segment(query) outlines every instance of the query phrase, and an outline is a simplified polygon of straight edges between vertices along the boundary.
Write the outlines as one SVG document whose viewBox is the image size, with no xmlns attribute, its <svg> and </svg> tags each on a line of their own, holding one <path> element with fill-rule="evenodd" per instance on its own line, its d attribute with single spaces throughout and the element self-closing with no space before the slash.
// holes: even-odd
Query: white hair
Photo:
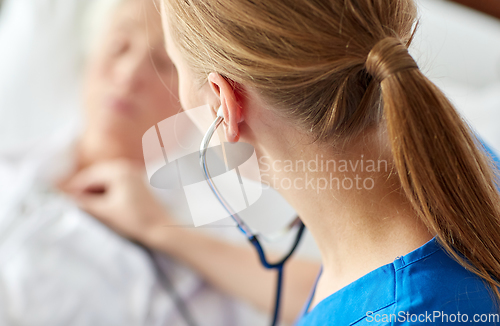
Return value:
<svg viewBox="0 0 500 326">
<path fill-rule="evenodd" d="M 83 22 L 82 35 L 85 55 L 87 55 L 93 51 L 99 36 L 106 27 L 106 23 L 109 22 L 109 18 L 114 11 L 118 6 L 118 5 L 127 0 L 93 0 L 83 18 Z"/>
</svg>

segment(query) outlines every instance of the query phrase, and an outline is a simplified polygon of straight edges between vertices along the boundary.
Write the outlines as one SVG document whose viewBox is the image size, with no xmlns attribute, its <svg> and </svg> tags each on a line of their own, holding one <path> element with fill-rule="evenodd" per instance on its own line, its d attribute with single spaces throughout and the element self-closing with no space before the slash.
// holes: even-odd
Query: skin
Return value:
<svg viewBox="0 0 500 326">
<path fill-rule="evenodd" d="M 184 82 L 180 84 L 190 88 L 177 89 L 177 72 L 165 51 L 164 38 L 158 11 L 152 1 L 138 0 L 127 0 L 118 8 L 89 61 L 84 88 L 86 128 L 77 146 L 77 168 L 59 183 L 59 188 L 72 197 L 80 207 L 124 236 L 176 258 L 190 265 L 215 286 L 231 295 L 237 296 L 252 303 L 263 310 L 270 311 L 274 293 L 275 274 L 262 268 L 253 249 L 249 247 L 236 247 L 204 235 L 198 230 L 166 227 L 174 222 L 162 204 L 153 196 L 144 180 L 144 163 L 142 151 L 142 135 L 154 124 L 176 113 L 181 109 L 178 96 L 181 91 L 185 107 L 195 107 L 198 103 L 190 102 L 188 95 L 199 89 Z M 284 297 L 282 316 L 291 322 L 300 309 L 307 296 L 319 269 L 318 263 L 293 258 L 285 269 Z M 211 84 L 207 83 L 203 88 L 212 93 Z M 182 81 L 189 80 L 188 75 L 178 76 Z"/>
</svg>

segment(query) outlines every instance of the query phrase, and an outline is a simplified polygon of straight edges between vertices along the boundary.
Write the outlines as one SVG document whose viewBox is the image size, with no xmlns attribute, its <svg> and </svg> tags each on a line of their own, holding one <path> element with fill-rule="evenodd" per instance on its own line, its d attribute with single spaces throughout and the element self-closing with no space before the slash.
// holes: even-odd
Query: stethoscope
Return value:
<svg viewBox="0 0 500 326">
<path fill-rule="evenodd" d="M 277 285 L 276 289 L 274 310 L 272 322 L 272 326 L 276 326 L 279 318 L 279 311 L 281 299 L 281 295 L 283 275 L 283 267 L 286 262 L 291 256 L 297 247 L 303 234 L 305 227 L 298 216 L 285 228 L 279 232 L 267 237 L 261 234 L 252 232 L 251 229 L 230 206 L 218 190 L 211 177 L 207 165 L 206 157 L 208 146 L 215 132 L 223 121 L 222 107 L 219 107 L 216 118 L 212 123 L 203 138 L 200 147 L 200 163 L 204 173 L 207 182 L 210 188 L 220 203 L 231 217 L 236 222 L 237 226 L 255 248 L 258 254 L 261 263 L 266 269 L 277 269 Z M 274 263 L 269 262 L 259 241 L 259 238 L 269 239 L 273 241 L 286 235 L 294 228 L 298 228 L 294 241 L 289 251 L 278 261 Z"/>
</svg>

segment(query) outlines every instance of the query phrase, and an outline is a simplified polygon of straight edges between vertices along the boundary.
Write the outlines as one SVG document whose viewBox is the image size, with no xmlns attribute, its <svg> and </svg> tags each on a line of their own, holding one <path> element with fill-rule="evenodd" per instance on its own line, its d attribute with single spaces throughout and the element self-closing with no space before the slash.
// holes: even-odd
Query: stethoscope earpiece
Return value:
<svg viewBox="0 0 500 326">
<path fill-rule="evenodd" d="M 220 105 L 217 112 L 217 117 L 222 117 L 220 118 L 224 119 L 222 105 Z"/>
</svg>

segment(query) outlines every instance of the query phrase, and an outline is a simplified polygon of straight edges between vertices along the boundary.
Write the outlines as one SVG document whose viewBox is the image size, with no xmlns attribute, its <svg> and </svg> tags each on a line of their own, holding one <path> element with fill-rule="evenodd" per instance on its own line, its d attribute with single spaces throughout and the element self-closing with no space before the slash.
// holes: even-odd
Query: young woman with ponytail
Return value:
<svg viewBox="0 0 500 326">
<path fill-rule="evenodd" d="M 407 50 L 416 27 L 418 13 L 412 0 L 161 0 L 161 7 L 167 50 L 178 71 L 180 101 L 185 110 L 208 104 L 216 111 L 219 106 L 223 108 L 225 136 L 229 142 L 244 141 L 254 146 L 262 164 L 273 169 L 262 175 L 265 182 L 275 187 L 295 209 L 314 237 L 321 252 L 323 268 L 312 296 L 299 320 L 298 325 L 389 325 L 410 323 L 433 324 L 460 322 L 500 323 L 498 305 L 500 280 L 500 197 L 496 187 L 498 177 L 488 156 L 469 128 L 440 90 L 424 76 Z M 102 218 L 136 240 L 181 259 L 197 269 L 211 281 L 232 293 L 252 300 L 270 303 L 271 281 L 263 282 L 270 292 L 259 292 L 259 277 L 265 278 L 248 264 L 251 255 L 212 246 L 196 239 L 197 250 L 186 250 L 187 230 L 167 230 L 150 221 L 147 226 L 130 228 L 117 218 Z M 293 272 L 302 265 L 289 265 L 285 277 L 299 285 L 301 275 Z M 322 169 L 301 169 L 296 162 L 319 159 Z M 301 291 L 288 292 L 285 286 L 285 303 Z M 204 255 L 194 254 L 205 248 L 218 248 Z M 213 254 L 224 253 L 213 263 Z M 307 183 L 313 177 L 318 183 Z"/>
<path fill-rule="evenodd" d="M 319 155 L 325 160 L 387 160 L 389 168 L 359 176 L 375 180 L 373 189 L 347 189 L 334 186 L 322 191 L 305 187 L 277 188 L 294 207 L 315 238 L 322 254 L 323 270 L 312 301 L 299 325 L 392 324 L 406 322 L 419 322 L 431 324 L 478 319 L 498 312 L 500 268 L 500 198 L 496 187 L 497 177 L 487 156 L 467 125 L 440 90 L 424 76 L 407 50 L 416 26 L 416 8 L 413 0 L 163 0 L 163 14 L 167 49 L 180 74 L 180 99 L 185 110 L 207 103 L 214 108 L 223 107 L 226 139 L 233 142 L 242 141 L 252 144 L 261 158 L 265 157 L 274 166 L 286 160 L 308 160 Z M 276 169 L 273 173 L 277 180 L 303 178 L 305 171 Z M 343 177 L 354 175 L 354 171 L 334 172 Z M 320 171 L 317 176 L 327 177 L 328 172 Z"/>
</svg>

